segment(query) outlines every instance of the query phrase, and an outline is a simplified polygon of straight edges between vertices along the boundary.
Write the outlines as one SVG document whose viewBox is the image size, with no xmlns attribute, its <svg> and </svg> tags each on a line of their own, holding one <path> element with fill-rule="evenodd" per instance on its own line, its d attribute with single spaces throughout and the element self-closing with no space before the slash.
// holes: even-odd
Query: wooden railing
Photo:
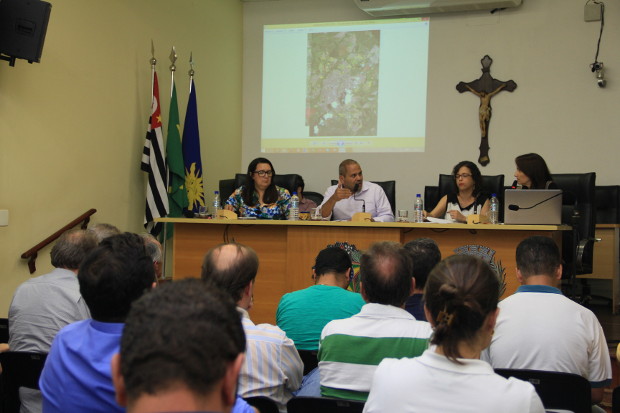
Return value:
<svg viewBox="0 0 620 413">
<path fill-rule="evenodd" d="M 28 259 L 28 266 L 31 274 L 35 272 L 36 268 L 35 264 L 38 251 L 39 251 L 60 237 L 65 232 L 71 229 L 81 223 L 81 228 L 86 229 L 92 215 L 96 213 L 97 209 L 90 209 L 66 225 L 21 255 L 21 259 Z"/>
</svg>

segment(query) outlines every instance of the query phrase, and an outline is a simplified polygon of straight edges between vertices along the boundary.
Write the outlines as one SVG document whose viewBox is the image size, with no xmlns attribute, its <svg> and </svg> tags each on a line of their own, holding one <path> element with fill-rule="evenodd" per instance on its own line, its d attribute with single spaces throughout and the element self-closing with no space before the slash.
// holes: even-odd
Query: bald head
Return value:
<svg viewBox="0 0 620 413">
<path fill-rule="evenodd" d="M 402 307 L 412 292 L 411 272 L 412 268 L 412 261 L 408 252 L 399 243 L 386 241 L 373 244 L 362 256 L 360 264 L 360 273 L 364 297 L 368 302 Z"/>
<path fill-rule="evenodd" d="M 244 289 L 255 279 L 258 269 L 258 257 L 253 249 L 242 244 L 231 243 L 219 245 L 208 251 L 203 261 L 201 277 L 204 281 L 221 289 L 227 292 L 235 302 L 239 302 L 243 294 Z"/>
</svg>

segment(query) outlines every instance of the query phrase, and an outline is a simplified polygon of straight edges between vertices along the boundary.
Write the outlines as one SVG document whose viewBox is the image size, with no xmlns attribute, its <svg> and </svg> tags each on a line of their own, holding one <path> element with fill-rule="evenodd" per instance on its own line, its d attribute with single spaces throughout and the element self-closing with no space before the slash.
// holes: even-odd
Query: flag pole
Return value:
<svg viewBox="0 0 620 413">
<path fill-rule="evenodd" d="M 170 96 L 172 97 L 173 88 L 174 82 L 174 76 L 176 69 L 176 65 L 175 65 L 177 58 L 175 47 L 173 45 L 169 58 L 171 62 L 170 69 L 171 73 L 171 77 Z"/>
<path fill-rule="evenodd" d="M 189 62 L 190 66 L 190 70 L 188 71 L 190 84 L 189 87 L 189 92 L 191 93 L 192 88 L 192 84 L 195 71 L 194 73 L 194 71 L 193 64 L 194 66 L 193 58 L 193 54 L 194 53 L 190 52 L 190 58 Z"/>
<path fill-rule="evenodd" d="M 171 72 L 171 78 L 170 95 L 172 99 L 173 88 L 174 86 L 174 76 L 176 69 L 176 65 L 175 65 L 177 58 L 175 47 L 173 45 L 169 58 L 171 62 L 169 68 Z M 167 234 L 168 224 L 164 224 L 163 239 L 162 247 L 163 251 L 162 258 L 162 267 L 164 270 L 164 278 L 166 278 L 167 248 L 167 240 L 168 236 Z M 166 172 L 169 174 L 169 171 Z"/>
<path fill-rule="evenodd" d="M 157 62 L 156 58 L 154 56 L 154 44 L 152 39 L 151 41 L 151 52 L 152 56 L 150 60 L 151 68 L 151 108 L 152 106 L 153 93 L 155 91 L 153 90 L 154 80 L 155 66 Z"/>
</svg>

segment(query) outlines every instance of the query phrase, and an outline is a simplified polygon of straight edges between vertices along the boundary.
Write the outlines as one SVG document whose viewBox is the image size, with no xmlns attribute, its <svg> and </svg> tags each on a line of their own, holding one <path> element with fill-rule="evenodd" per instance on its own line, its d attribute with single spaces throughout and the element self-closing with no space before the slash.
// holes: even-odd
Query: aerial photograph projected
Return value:
<svg viewBox="0 0 620 413">
<path fill-rule="evenodd" d="M 377 136 L 377 128 L 379 69 L 380 30 L 316 33 L 308 33 L 307 85 L 306 121 L 310 136 Z"/>
</svg>

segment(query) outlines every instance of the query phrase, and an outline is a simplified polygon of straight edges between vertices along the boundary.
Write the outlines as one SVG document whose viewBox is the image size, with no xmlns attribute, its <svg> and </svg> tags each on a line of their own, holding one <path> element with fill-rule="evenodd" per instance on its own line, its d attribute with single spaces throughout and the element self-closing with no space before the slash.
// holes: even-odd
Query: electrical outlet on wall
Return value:
<svg viewBox="0 0 620 413">
<path fill-rule="evenodd" d="M 600 21 L 601 19 L 602 9 L 602 5 L 601 4 L 591 3 L 592 2 L 588 3 L 584 6 L 584 21 L 588 22 L 591 21 Z"/>
<path fill-rule="evenodd" d="M 5 209 L 0 209 L 0 226 L 8 226 L 9 215 L 9 211 Z"/>
</svg>

